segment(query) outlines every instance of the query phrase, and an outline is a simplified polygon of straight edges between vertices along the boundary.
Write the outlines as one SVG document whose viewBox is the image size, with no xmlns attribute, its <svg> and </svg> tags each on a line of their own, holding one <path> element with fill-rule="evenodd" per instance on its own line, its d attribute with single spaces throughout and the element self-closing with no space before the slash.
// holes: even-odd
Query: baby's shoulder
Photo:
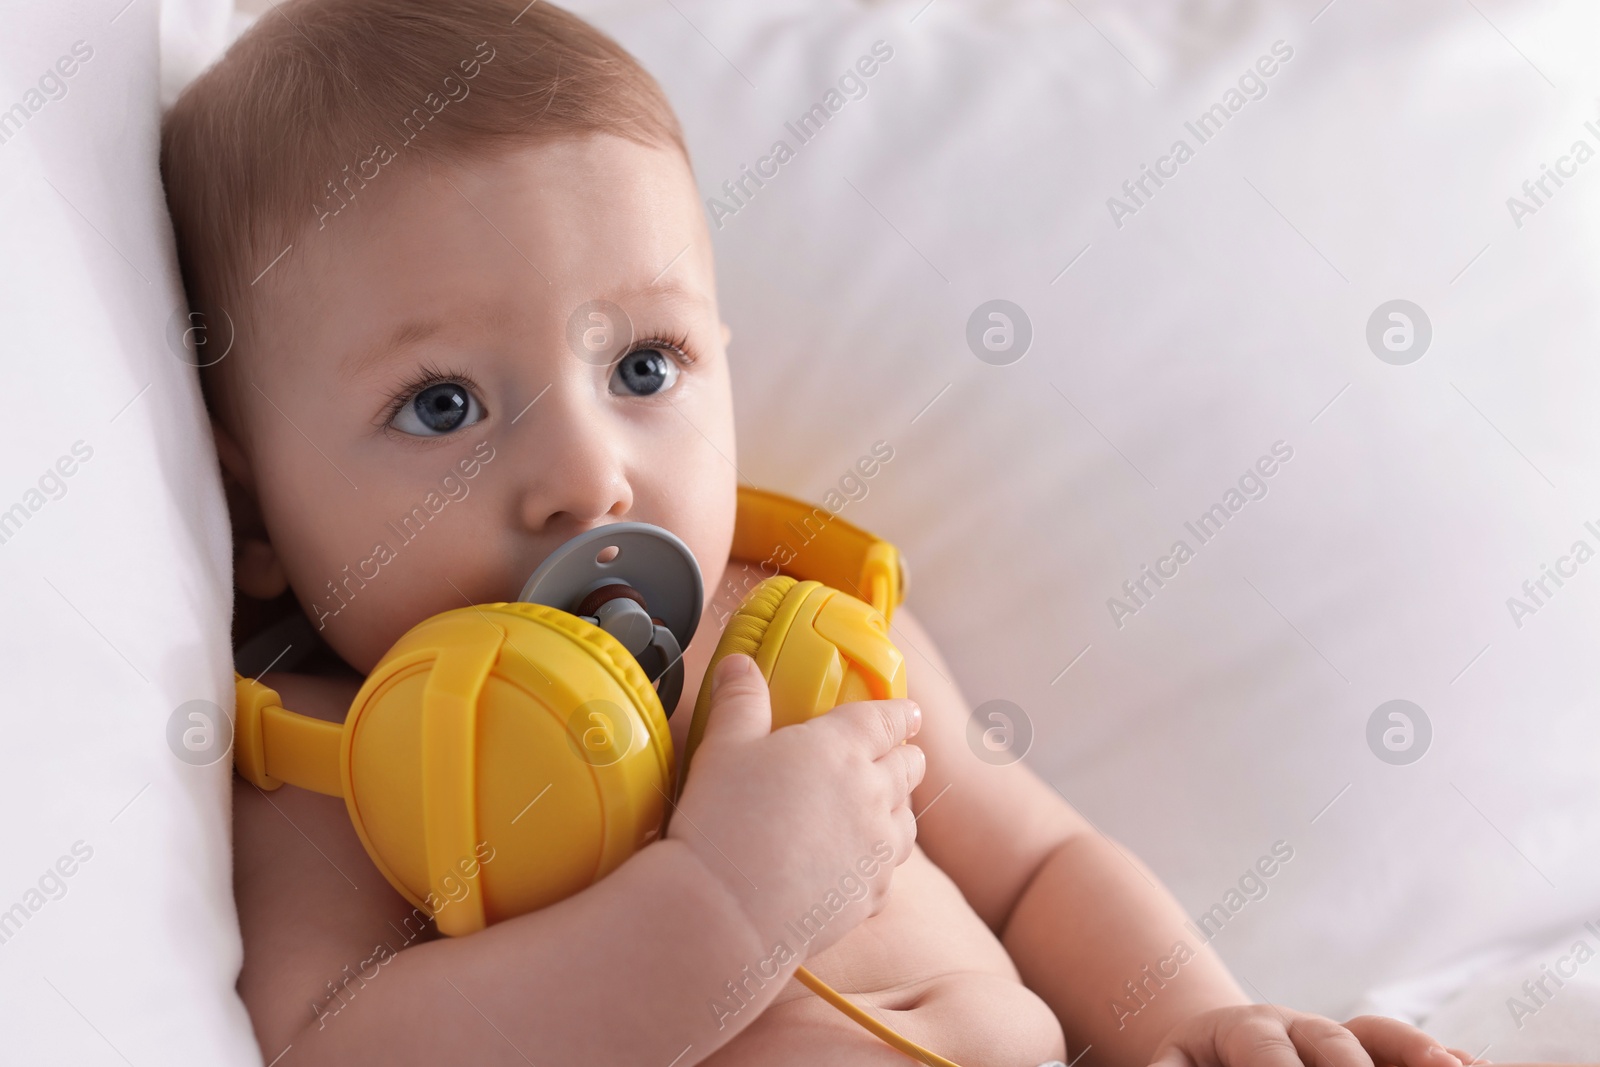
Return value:
<svg viewBox="0 0 1600 1067">
<path fill-rule="evenodd" d="M 234 778 L 234 812 L 236 855 L 252 849 L 276 864 L 284 857 L 273 855 L 281 846 L 295 844 L 298 836 L 322 848 L 324 835 L 342 836 L 341 831 L 350 827 L 343 801 L 294 787 L 265 791 L 236 774 Z M 271 671 L 256 680 L 277 693 L 282 707 L 297 713 L 334 722 L 343 722 L 361 682 L 285 671 Z M 263 833 L 262 823 L 271 824 L 275 820 L 289 823 L 290 833 Z M 298 859 L 315 860 L 315 851 Z"/>
<path fill-rule="evenodd" d="M 353 671 L 343 674 L 309 674 L 286 671 L 270 671 L 260 676 L 258 681 L 277 692 L 285 709 L 309 716 L 335 722 L 343 722 L 363 682 Z"/>
</svg>

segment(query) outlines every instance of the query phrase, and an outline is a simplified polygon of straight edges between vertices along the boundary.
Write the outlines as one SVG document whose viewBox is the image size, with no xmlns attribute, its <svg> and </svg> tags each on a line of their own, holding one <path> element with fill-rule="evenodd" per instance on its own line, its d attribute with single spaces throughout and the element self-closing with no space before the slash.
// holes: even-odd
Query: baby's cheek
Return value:
<svg viewBox="0 0 1600 1067">
<path fill-rule="evenodd" d="M 680 468 L 667 489 L 667 512 L 676 522 L 670 526 L 690 547 L 710 583 L 717 580 L 727 562 L 732 543 L 737 501 L 737 472 L 730 461 L 718 455 L 702 441 L 679 460 Z"/>
<path fill-rule="evenodd" d="M 450 604 L 441 595 L 455 596 L 441 576 L 428 582 L 419 548 L 389 530 L 388 535 L 371 541 L 363 548 L 350 550 L 348 554 L 322 553 L 305 567 L 295 590 L 315 631 L 351 667 L 365 674 L 412 624 Z M 431 604 L 424 591 L 431 586 L 435 589 Z"/>
</svg>

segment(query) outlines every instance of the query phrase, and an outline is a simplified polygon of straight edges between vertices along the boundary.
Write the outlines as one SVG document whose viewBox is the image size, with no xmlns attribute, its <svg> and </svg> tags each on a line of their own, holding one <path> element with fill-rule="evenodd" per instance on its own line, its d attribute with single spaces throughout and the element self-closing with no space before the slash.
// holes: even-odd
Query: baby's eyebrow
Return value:
<svg viewBox="0 0 1600 1067">
<path fill-rule="evenodd" d="M 369 374 L 397 351 L 433 338 L 445 328 L 445 321 L 437 318 L 404 320 L 372 344 L 355 350 L 343 361 L 340 371 L 345 381 L 356 381 Z M 711 302 L 708 296 L 696 288 L 684 286 L 672 280 L 658 279 L 645 284 L 618 288 L 602 294 L 602 298 L 618 303 L 643 304 L 654 302 L 666 305 L 678 304 L 696 310 L 708 310 Z M 490 327 L 505 326 L 505 315 L 495 310 L 483 313 L 482 322 Z"/>
<path fill-rule="evenodd" d="M 652 299 L 665 303 L 675 303 L 689 305 L 699 308 L 706 307 L 710 302 L 707 296 L 697 288 L 687 287 L 673 280 L 662 280 L 658 278 L 647 284 L 623 287 L 599 295 L 603 298 L 616 302 L 648 301 Z"/>
<path fill-rule="evenodd" d="M 436 319 L 413 319 L 404 321 L 376 342 L 356 351 L 343 362 L 341 373 L 346 380 L 355 380 L 370 372 L 388 356 L 400 349 L 426 340 L 434 336 L 443 329 L 443 321 Z"/>
<path fill-rule="evenodd" d="M 368 346 L 356 350 L 345 359 L 341 367 L 341 375 L 347 381 L 357 380 L 371 372 L 393 354 L 409 346 L 423 342 L 435 336 L 445 328 L 446 322 L 440 318 L 405 319 L 393 329 Z M 484 314 L 481 321 L 492 327 L 505 325 L 505 315 L 492 311 Z"/>
</svg>

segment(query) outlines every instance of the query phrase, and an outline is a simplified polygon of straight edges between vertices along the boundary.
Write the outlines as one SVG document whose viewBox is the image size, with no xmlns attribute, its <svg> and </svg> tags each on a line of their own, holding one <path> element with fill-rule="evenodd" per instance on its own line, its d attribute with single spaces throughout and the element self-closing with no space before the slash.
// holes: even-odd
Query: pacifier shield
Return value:
<svg viewBox="0 0 1600 1067">
<path fill-rule="evenodd" d="M 643 596 L 649 615 L 659 619 L 677 640 L 680 648 L 687 648 L 700 620 L 704 591 L 701 573 L 694 556 L 682 540 L 664 528 L 641 522 L 616 522 L 577 535 L 556 549 L 534 572 L 517 598 L 521 602 L 544 604 L 570 613 L 593 591 L 608 584 L 624 583 Z M 602 553 L 611 556 L 602 562 Z"/>
</svg>

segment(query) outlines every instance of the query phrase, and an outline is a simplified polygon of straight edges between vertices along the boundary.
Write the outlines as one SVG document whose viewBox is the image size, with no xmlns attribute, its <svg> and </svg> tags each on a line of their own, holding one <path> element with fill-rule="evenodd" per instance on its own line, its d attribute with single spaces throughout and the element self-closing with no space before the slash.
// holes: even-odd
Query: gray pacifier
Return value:
<svg viewBox="0 0 1600 1067">
<path fill-rule="evenodd" d="M 584 619 L 611 634 L 634 656 L 656 689 L 666 715 L 670 717 L 681 695 L 683 684 L 682 654 L 697 629 L 702 609 L 703 581 L 694 556 L 681 539 L 661 527 L 639 522 L 619 522 L 595 528 L 562 544 L 533 572 L 517 600 L 550 606 Z"/>
</svg>

